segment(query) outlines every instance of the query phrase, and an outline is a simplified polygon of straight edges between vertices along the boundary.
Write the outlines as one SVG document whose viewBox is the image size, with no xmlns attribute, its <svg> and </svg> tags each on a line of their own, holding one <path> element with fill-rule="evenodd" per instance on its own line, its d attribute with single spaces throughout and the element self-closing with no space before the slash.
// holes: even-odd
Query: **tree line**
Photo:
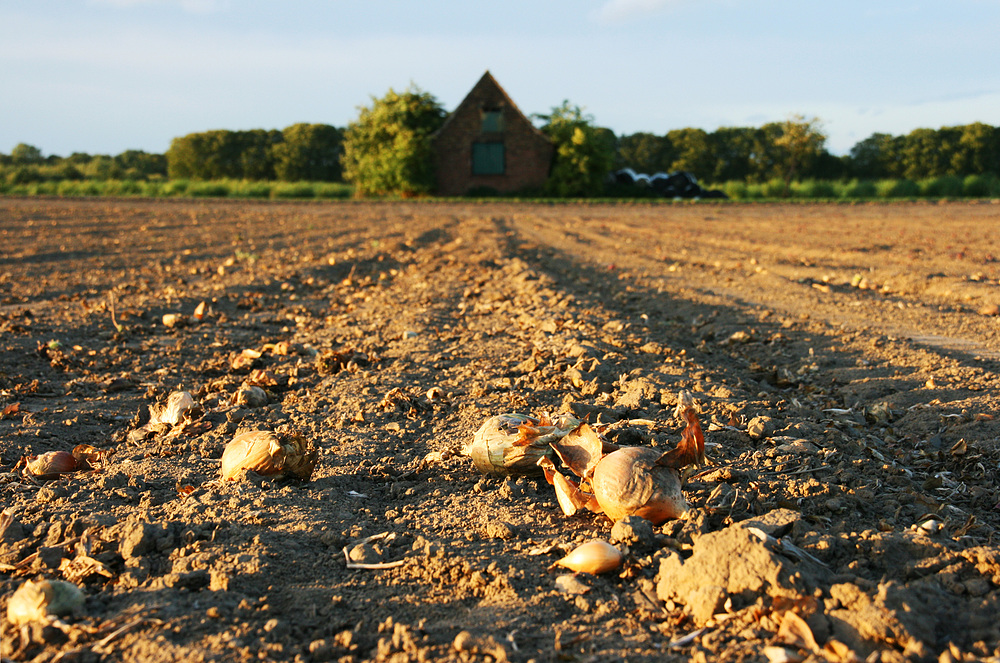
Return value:
<svg viewBox="0 0 1000 663">
<path fill-rule="evenodd" d="M 935 177 L 1000 174 L 1000 128 L 981 123 L 935 129 L 920 128 L 900 137 L 878 132 L 855 144 L 846 156 L 831 155 L 825 148 L 826 138 L 817 121 L 797 117 L 785 122 L 768 123 L 760 127 L 728 127 L 709 132 L 699 129 L 678 129 L 662 135 L 639 133 L 618 137 L 617 165 L 648 173 L 687 171 L 708 182 L 764 182 L 777 178 L 835 180 L 858 179 L 919 179 Z"/>
<path fill-rule="evenodd" d="M 676 129 L 662 134 L 643 132 L 617 136 L 567 100 L 547 114 L 531 116 L 556 146 L 549 184 L 540 194 L 566 197 L 603 194 L 609 173 L 625 167 L 648 174 L 686 171 L 706 183 L 760 183 L 782 181 L 787 191 L 791 182 L 907 179 L 1000 174 L 1000 128 L 981 123 L 935 129 L 917 129 L 901 137 L 878 132 L 856 144 L 846 156 L 830 155 L 820 119 L 798 116 L 757 127 L 723 127 L 711 132 L 695 128 Z M 429 140 L 448 114 L 434 96 L 412 85 L 401 94 L 392 90 L 361 108 L 358 118 L 343 129 L 329 125 L 301 123 L 279 130 L 217 130 L 193 133 L 173 139 L 165 155 L 132 150 L 114 156 L 74 153 L 67 157 L 44 156 L 39 148 L 20 143 L 8 154 L 0 154 L 0 183 L 14 184 L 66 180 L 212 180 L 349 182 L 360 195 L 428 193 L 433 190 Z"/>
<path fill-rule="evenodd" d="M 281 130 L 215 130 L 190 134 L 173 139 L 166 154 L 152 154 L 132 149 L 115 156 L 74 153 L 68 157 L 44 156 L 39 148 L 20 143 L 7 155 L 0 153 L 0 172 L 10 184 L 66 180 L 124 180 L 145 181 L 161 179 L 281 181 L 288 182 L 308 181 L 339 182 L 343 180 L 340 160 L 342 149 L 342 130 L 330 125 L 298 123 Z"/>
</svg>

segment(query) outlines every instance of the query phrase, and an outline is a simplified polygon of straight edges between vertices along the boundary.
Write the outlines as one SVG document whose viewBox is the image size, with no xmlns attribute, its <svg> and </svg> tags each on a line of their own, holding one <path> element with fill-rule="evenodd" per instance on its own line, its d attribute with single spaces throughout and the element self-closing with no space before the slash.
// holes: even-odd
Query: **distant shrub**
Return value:
<svg viewBox="0 0 1000 663">
<path fill-rule="evenodd" d="M 108 180 L 103 183 L 104 188 L 103 195 L 112 196 L 120 196 L 137 195 L 143 192 L 141 186 L 135 180 Z"/>
<path fill-rule="evenodd" d="M 742 181 L 726 181 L 720 188 L 731 200 L 744 200 L 749 198 L 748 187 L 746 183 Z"/>
<path fill-rule="evenodd" d="M 149 197 L 162 197 L 165 195 L 163 190 L 166 183 L 166 181 L 158 179 L 152 179 L 145 181 L 140 181 L 139 184 L 141 188 L 141 195 Z"/>
<path fill-rule="evenodd" d="M 268 182 L 264 181 L 238 180 L 229 182 L 229 196 L 233 197 L 252 198 L 270 198 L 272 191 L 272 184 Z"/>
<path fill-rule="evenodd" d="M 762 196 L 766 198 L 780 198 L 787 197 L 788 189 L 784 180 L 780 178 L 773 178 L 762 184 L 761 190 Z"/>
<path fill-rule="evenodd" d="M 56 191 L 57 195 L 66 197 L 79 196 L 100 196 L 103 192 L 103 188 L 99 182 L 87 180 L 63 180 L 58 183 Z"/>
<path fill-rule="evenodd" d="M 190 187 L 190 181 L 186 179 L 173 179 L 165 182 L 160 188 L 161 195 L 166 196 L 180 196 L 185 195 Z"/>
<path fill-rule="evenodd" d="M 995 174 L 967 175 L 963 181 L 963 195 L 969 197 L 991 197 L 1000 196 L 1000 180 Z"/>
<path fill-rule="evenodd" d="M 804 181 L 793 183 L 791 187 L 791 195 L 797 198 L 816 199 L 830 199 L 836 197 L 836 191 L 833 184 L 830 181 L 809 179 Z"/>
<path fill-rule="evenodd" d="M 190 183 L 186 191 L 187 195 L 195 197 L 225 197 L 229 195 L 230 189 L 228 183 L 217 181 L 200 181 Z"/>
<path fill-rule="evenodd" d="M 917 183 L 907 179 L 890 179 L 886 180 L 881 180 L 876 183 L 876 190 L 879 198 L 914 198 L 920 196 L 920 188 Z"/>
<path fill-rule="evenodd" d="M 847 183 L 844 187 L 841 197 L 851 199 L 861 199 L 874 198 L 878 196 L 878 190 L 876 184 L 869 180 L 858 180 L 854 179 Z"/>
<path fill-rule="evenodd" d="M 7 172 L 7 181 L 12 185 L 23 185 L 31 183 L 40 182 L 44 179 L 37 166 L 19 166 Z"/>
<path fill-rule="evenodd" d="M 271 198 L 278 198 L 291 199 L 298 198 L 315 198 L 315 191 L 313 185 L 307 182 L 281 182 L 275 184 L 271 191 Z"/>
<path fill-rule="evenodd" d="M 926 197 L 941 198 L 955 198 L 963 196 L 963 180 L 957 176 L 951 175 L 942 176 L 923 179 L 919 182 L 919 186 L 921 194 Z"/>
<path fill-rule="evenodd" d="M 317 182 L 313 185 L 316 198 L 331 199 L 344 199 L 353 197 L 353 187 L 349 184 L 334 182 Z"/>
</svg>

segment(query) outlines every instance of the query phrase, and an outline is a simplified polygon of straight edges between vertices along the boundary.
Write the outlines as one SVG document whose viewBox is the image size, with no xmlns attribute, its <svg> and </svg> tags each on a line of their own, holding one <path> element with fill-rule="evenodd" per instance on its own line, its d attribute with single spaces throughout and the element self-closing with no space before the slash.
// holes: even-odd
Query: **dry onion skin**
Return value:
<svg viewBox="0 0 1000 663">
<path fill-rule="evenodd" d="M 554 564 L 570 569 L 575 572 L 582 572 L 596 575 L 617 569 L 622 563 L 623 555 L 616 547 L 602 540 L 593 540 L 579 546 Z"/>
<path fill-rule="evenodd" d="M 681 479 L 676 469 L 657 463 L 663 454 L 659 451 L 648 447 L 626 447 L 607 455 L 597 465 L 591 482 L 594 496 L 605 515 L 615 522 L 630 515 L 642 517 L 656 525 L 685 514 L 689 509 L 681 489 Z"/>
<path fill-rule="evenodd" d="M 57 580 L 42 579 L 28 580 L 11 596 L 7 606 L 7 620 L 16 627 L 33 622 L 47 622 L 56 617 L 69 615 L 79 611 L 84 603 L 84 596 L 81 590 L 73 583 Z"/>
<path fill-rule="evenodd" d="M 186 412 L 195 406 L 195 402 L 193 397 L 189 392 L 183 391 L 173 392 L 169 395 L 165 404 L 156 404 L 149 406 L 150 414 L 150 424 L 167 424 L 173 426 L 181 422 Z"/>
<path fill-rule="evenodd" d="M 278 433 L 267 431 L 249 431 L 237 435 L 226 447 L 223 453 L 221 464 L 222 479 L 226 481 L 240 479 L 248 470 L 261 475 L 275 477 L 292 476 L 304 481 L 308 481 L 314 469 L 317 458 L 317 450 L 308 450 L 308 444 L 305 438 L 295 433 Z"/>
<path fill-rule="evenodd" d="M 520 414 L 502 414 L 489 418 L 475 434 L 472 442 L 463 449 L 463 454 L 470 456 L 479 471 L 490 476 L 503 477 L 514 475 L 528 476 L 541 474 L 542 470 L 538 465 L 539 459 L 552 453 L 550 443 L 562 438 L 577 428 L 581 422 L 570 415 L 562 415 L 553 420 L 545 416 L 538 418 Z"/>
</svg>

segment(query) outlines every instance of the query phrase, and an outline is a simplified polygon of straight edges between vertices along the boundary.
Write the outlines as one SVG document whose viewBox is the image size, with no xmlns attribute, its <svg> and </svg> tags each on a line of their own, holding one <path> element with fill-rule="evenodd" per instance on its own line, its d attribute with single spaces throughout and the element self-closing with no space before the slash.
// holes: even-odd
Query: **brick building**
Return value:
<svg viewBox="0 0 1000 663">
<path fill-rule="evenodd" d="M 504 193 L 539 188 L 544 184 L 548 176 L 554 149 L 550 140 L 525 117 L 488 71 L 487 71 L 432 138 L 436 171 L 437 193 L 441 195 L 463 195 L 474 189 L 484 189 Z"/>
</svg>

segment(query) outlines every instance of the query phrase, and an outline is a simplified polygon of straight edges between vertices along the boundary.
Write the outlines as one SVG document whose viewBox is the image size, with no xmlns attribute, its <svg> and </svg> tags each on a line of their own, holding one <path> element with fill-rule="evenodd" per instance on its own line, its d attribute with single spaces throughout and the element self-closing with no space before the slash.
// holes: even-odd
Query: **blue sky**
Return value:
<svg viewBox="0 0 1000 663">
<path fill-rule="evenodd" d="M 0 0 L 0 153 L 26 142 L 48 154 L 117 154 L 129 148 L 164 153 L 173 137 L 213 129 L 280 129 L 300 121 L 345 126 L 372 97 L 414 83 L 452 110 L 484 72 L 489 69 L 525 114 L 545 113 L 565 99 L 584 108 L 597 123 L 623 135 L 645 130 L 659 134 L 684 127 L 757 126 L 797 114 L 821 119 L 829 150 L 840 155 L 874 132 L 902 135 L 918 127 L 936 128 L 977 122 L 1000 126 L 1000 0 L 875 0 L 826 3 L 799 0 L 507 0 L 501 3 L 449 0 Z"/>
</svg>

